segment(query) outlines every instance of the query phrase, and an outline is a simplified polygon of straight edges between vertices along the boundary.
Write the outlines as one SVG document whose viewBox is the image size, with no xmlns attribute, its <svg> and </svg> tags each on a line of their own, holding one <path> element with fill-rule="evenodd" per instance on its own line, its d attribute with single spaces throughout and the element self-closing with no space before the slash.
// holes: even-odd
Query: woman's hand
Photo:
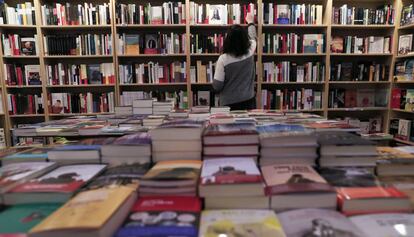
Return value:
<svg viewBox="0 0 414 237">
<path fill-rule="evenodd" d="M 254 23 L 254 16 L 252 12 L 248 12 L 246 15 L 245 19 L 247 23 L 247 24 Z"/>
</svg>

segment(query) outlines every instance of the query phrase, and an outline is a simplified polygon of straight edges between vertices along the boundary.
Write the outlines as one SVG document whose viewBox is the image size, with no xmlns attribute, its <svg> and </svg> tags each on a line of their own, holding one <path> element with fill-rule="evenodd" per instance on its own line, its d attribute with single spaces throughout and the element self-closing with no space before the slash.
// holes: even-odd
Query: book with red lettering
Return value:
<svg viewBox="0 0 414 237">
<path fill-rule="evenodd" d="M 137 237 L 160 236 L 165 236 L 196 237 L 198 233 L 198 229 L 201 207 L 201 202 L 199 198 L 195 197 L 182 197 L 164 196 L 162 197 L 141 197 L 134 205 L 129 216 L 122 227 L 118 231 L 115 235 L 115 237 L 128 237 L 132 236 Z"/>
<path fill-rule="evenodd" d="M 51 202 L 60 203 L 66 202 L 73 194 L 88 182 L 102 171 L 103 171 L 106 165 L 96 164 L 85 164 L 83 165 L 68 165 L 59 167 L 44 175 L 38 178 L 28 181 L 17 186 L 8 192 L 4 194 L 4 202 L 6 205 L 10 205 L 32 203 L 47 203 Z"/>
<path fill-rule="evenodd" d="M 409 198 L 403 193 L 393 186 L 387 187 L 376 186 L 374 187 L 353 187 L 339 188 L 337 189 L 338 203 L 340 211 L 348 216 L 366 214 L 382 213 L 393 212 L 412 212 L 412 207 Z"/>
<path fill-rule="evenodd" d="M 235 196 L 239 197 L 244 196 L 264 196 L 264 183 L 260 172 L 256 165 L 255 161 L 251 158 L 225 158 L 219 159 L 204 160 L 202 168 L 200 185 L 199 186 L 199 193 L 201 197 Z"/>
</svg>

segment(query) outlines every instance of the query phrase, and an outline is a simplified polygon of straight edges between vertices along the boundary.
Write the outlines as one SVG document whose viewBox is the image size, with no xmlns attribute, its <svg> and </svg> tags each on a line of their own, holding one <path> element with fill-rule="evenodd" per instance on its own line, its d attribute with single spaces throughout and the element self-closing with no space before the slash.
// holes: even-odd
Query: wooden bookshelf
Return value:
<svg viewBox="0 0 414 237">
<path fill-rule="evenodd" d="M 187 19 L 185 24 L 117 24 L 115 20 L 115 12 L 116 0 L 96 0 L 92 2 L 109 2 L 110 6 L 111 20 L 111 25 L 65 26 L 58 26 L 42 25 L 41 6 L 44 0 L 33 0 L 35 10 L 36 25 L 31 26 L 9 25 L 0 25 L 0 33 L 11 33 L 30 32 L 38 36 L 37 56 L 3 56 L 2 44 L 0 44 L 0 73 L 4 74 L 3 63 L 29 63 L 38 62 L 41 69 L 40 74 L 43 85 L 35 86 L 7 86 L 3 78 L 0 84 L 0 88 L 3 100 L 4 115 L 0 117 L 0 124 L 4 125 L 7 143 L 10 147 L 10 130 L 15 123 L 11 121 L 16 118 L 42 118 L 46 121 L 68 116 L 83 115 L 97 115 L 95 114 L 51 114 L 49 110 L 47 94 L 52 91 L 69 92 L 76 90 L 89 91 L 105 90 L 115 91 L 115 105 L 120 105 L 120 96 L 123 91 L 146 91 L 154 89 L 177 91 L 182 90 L 187 91 L 188 105 L 192 107 L 193 97 L 193 92 L 200 88 L 212 91 L 211 83 L 191 83 L 190 78 L 190 68 L 197 60 L 212 61 L 217 59 L 221 54 L 214 53 L 190 54 L 190 33 L 219 32 L 224 33 L 230 25 L 220 25 L 190 24 L 190 0 L 181 1 L 187 5 L 185 10 Z M 400 17 L 403 4 L 401 0 L 365 0 L 361 1 L 351 0 L 295 0 L 294 2 L 284 1 L 280 3 L 288 3 L 323 4 L 323 21 L 321 25 L 263 24 L 263 11 L 262 7 L 257 7 L 257 49 L 255 57 L 258 65 L 256 86 L 257 106 L 261 109 L 262 95 L 262 89 L 287 88 L 314 88 L 322 91 L 322 109 L 302 111 L 305 112 L 316 112 L 330 118 L 332 113 L 335 117 L 338 113 L 355 112 L 354 111 L 374 114 L 378 112 L 385 113 L 384 120 L 385 127 L 383 131 L 388 131 L 390 113 L 406 114 L 408 112 L 394 111 L 390 107 L 358 108 L 344 108 L 338 109 L 328 108 L 329 94 L 329 89 L 346 85 L 347 88 L 370 87 L 392 88 L 403 84 L 411 87 L 414 82 L 396 82 L 392 81 L 395 61 L 413 57 L 414 55 L 397 56 L 398 37 L 401 30 L 405 32 L 414 30 L 414 25 L 400 26 Z M 43 36 L 61 31 L 64 34 L 72 31 L 77 32 L 99 32 L 112 34 L 112 55 L 45 55 Z M 50 62 L 113 63 L 116 82 L 112 85 L 48 85 L 46 74 L 46 66 Z M 165 55 L 161 54 L 151 55 L 146 54 L 134 55 L 121 55 L 118 50 L 117 35 L 124 32 L 178 32 L 186 34 L 186 53 Z M 125 62 L 138 62 L 155 61 L 171 62 L 175 60 L 186 61 L 187 82 L 158 84 L 120 84 L 118 66 Z M 262 34 L 268 32 L 276 32 L 321 33 L 325 34 L 325 46 L 324 53 L 282 54 L 275 54 L 263 53 L 263 39 Z M 376 54 L 339 54 L 330 52 L 331 36 L 338 31 L 351 32 L 356 35 L 367 32 L 374 34 L 382 35 L 386 32 L 392 33 L 392 53 Z M 276 61 L 315 62 L 321 62 L 325 64 L 325 82 L 263 82 L 263 63 Z M 332 7 L 345 4 L 375 8 L 383 3 L 390 3 L 394 5 L 396 16 L 394 25 L 340 25 L 332 24 Z M 386 81 L 330 81 L 330 69 L 332 62 L 349 60 L 354 61 L 359 59 L 370 61 L 386 61 L 390 66 L 390 78 Z M 42 92 L 44 113 L 40 115 L 8 115 L 7 110 L 7 103 L 6 96 L 9 91 L 18 91 L 20 90 Z M 249 0 L 259 6 L 267 2 L 279 3 L 275 1 Z M 218 4 L 227 3 L 214 0 L 208 0 L 204 3 Z M 247 3 L 243 1 L 239 3 Z"/>
</svg>

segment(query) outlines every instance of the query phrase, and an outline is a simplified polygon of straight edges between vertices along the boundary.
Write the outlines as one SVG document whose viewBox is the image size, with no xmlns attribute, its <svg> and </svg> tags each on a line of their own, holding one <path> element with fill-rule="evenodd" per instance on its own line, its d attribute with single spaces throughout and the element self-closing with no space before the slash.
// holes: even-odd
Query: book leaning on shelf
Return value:
<svg viewBox="0 0 414 237">
<path fill-rule="evenodd" d="M 16 4 L 16 7 L 9 6 L 8 4 L 3 1 L 0 4 L 0 24 L 17 25 L 36 25 L 35 14 L 35 8 L 33 3 L 31 2 L 26 2 L 18 4 Z"/>
<path fill-rule="evenodd" d="M 50 93 L 48 99 L 49 103 L 49 111 L 53 114 L 76 113 L 108 113 L 106 112 L 114 113 L 114 92 L 100 93 L 92 93 L 88 92 L 86 93 Z"/>
<path fill-rule="evenodd" d="M 332 89 L 329 91 L 329 95 L 328 108 L 350 108 L 361 107 L 359 108 L 368 107 L 386 107 L 388 99 L 387 100 L 388 93 L 388 89 Z"/>
<path fill-rule="evenodd" d="M 42 22 L 43 25 L 63 25 L 61 26 L 70 25 L 110 25 L 110 18 L 111 14 L 110 3 L 96 4 L 91 3 L 75 4 L 71 4 L 69 1 L 64 4 L 61 3 L 45 4 L 41 6 Z"/>
<path fill-rule="evenodd" d="M 389 66 L 384 64 L 380 64 L 373 62 L 360 62 L 356 63 L 350 62 L 343 62 L 341 63 L 332 63 L 330 71 L 331 78 L 329 79 L 332 81 L 388 81 L 389 75 Z"/>
<path fill-rule="evenodd" d="M 237 24 L 247 24 L 245 17 L 249 11 L 256 15 L 256 7 L 254 3 L 244 4 L 199 4 L 194 2 L 190 2 L 190 24 L 212 24 L 216 25 Z"/>
<path fill-rule="evenodd" d="M 390 124 L 390 134 L 392 134 L 395 138 L 406 141 L 414 141 L 414 120 L 410 119 L 391 119 Z"/>
<path fill-rule="evenodd" d="M 391 92 L 392 97 L 391 98 L 391 108 L 394 109 L 398 109 L 407 111 L 414 112 L 414 89 L 394 88 L 393 88 Z"/>
<path fill-rule="evenodd" d="M 398 47 L 398 55 L 402 55 L 411 54 L 413 50 L 413 34 L 405 34 L 399 36 Z"/>
<path fill-rule="evenodd" d="M 322 109 L 322 91 L 311 89 L 301 88 L 303 89 L 287 89 L 271 91 L 269 90 L 262 90 L 262 103 L 264 109 L 289 110 L 303 110 Z"/>
<path fill-rule="evenodd" d="M 379 54 L 386 53 L 390 53 L 391 49 L 392 41 L 390 36 L 370 36 L 366 37 L 348 36 L 332 36 L 331 47 L 331 53 L 349 53 L 360 54 L 381 53 Z"/>
<path fill-rule="evenodd" d="M 263 24 L 284 24 L 305 25 L 303 24 L 312 25 L 322 25 L 323 13 L 323 6 L 314 4 L 289 4 L 263 3 Z"/>
<path fill-rule="evenodd" d="M 264 69 L 263 74 L 263 82 L 321 82 L 325 80 L 325 64 L 318 62 L 309 62 L 301 64 L 294 62 L 285 61 L 281 62 L 266 62 L 262 64 Z"/>
<path fill-rule="evenodd" d="M 269 33 L 264 33 L 263 36 L 264 45 L 263 46 L 263 53 L 282 53 L 286 54 L 309 53 L 324 53 L 325 35 L 323 34 L 307 34 L 285 33 L 275 33 L 277 34 Z"/>
<path fill-rule="evenodd" d="M 338 7 L 334 6 L 332 12 L 332 24 L 349 25 L 393 25 L 395 17 L 395 10 L 392 5 L 388 4 L 389 5 L 383 5 L 376 8 L 365 8 L 345 5 Z"/>
<path fill-rule="evenodd" d="M 395 65 L 395 72 L 394 77 L 396 81 L 412 81 L 413 79 L 414 71 L 414 60 L 412 59 L 406 59 L 408 60 L 397 61 Z"/>
<path fill-rule="evenodd" d="M 193 53 L 199 54 L 204 53 L 220 53 L 222 52 L 225 36 L 225 34 L 191 34 L 190 37 L 190 52 Z"/>
<path fill-rule="evenodd" d="M 125 65 L 119 65 L 119 76 L 120 84 L 150 84 L 167 83 L 171 83 L 186 82 L 187 78 L 186 71 L 186 62 L 180 62 L 176 61 L 169 64 L 163 64 L 156 62 L 151 62 L 146 63 Z"/>
<path fill-rule="evenodd" d="M 48 85 L 76 85 L 99 84 L 115 84 L 114 67 L 112 63 L 90 64 L 67 64 L 59 63 L 57 64 L 53 64 L 47 65 L 46 70 L 46 75 L 48 79 Z"/>
<path fill-rule="evenodd" d="M 28 56 L 37 55 L 37 48 L 38 44 L 37 39 L 37 35 L 28 36 L 24 35 L 12 34 L 5 35 L 7 34 L 2 34 L 3 52 L 4 56 Z"/>
<path fill-rule="evenodd" d="M 44 113 L 43 104 L 43 100 L 42 95 L 38 94 L 9 94 L 7 95 L 8 105 L 8 110 L 10 115 L 31 114 L 42 114 Z"/>
<path fill-rule="evenodd" d="M 413 4 L 409 4 L 411 5 L 403 6 L 402 9 L 400 25 L 403 26 L 408 25 L 414 23 L 414 11 Z"/>
<path fill-rule="evenodd" d="M 37 85 L 41 85 L 42 83 L 40 79 L 40 65 L 31 65 L 9 64 L 4 64 L 4 69 L 5 67 L 4 74 L 4 78 L 8 86 L 18 86 Z"/>
<path fill-rule="evenodd" d="M 165 2 L 160 5 L 154 6 L 149 3 L 145 5 L 135 4 L 127 4 L 117 3 L 115 11 L 116 19 L 116 23 L 124 25 L 129 24 L 186 24 L 186 7 L 185 3 L 179 2 Z"/>
<path fill-rule="evenodd" d="M 119 54 L 126 55 L 153 54 L 184 54 L 186 45 L 185 42 L 185 34 L 176 34 L 171 32 L 170 34 L 160 33 L 139 35 L 137 34 L 126 34 L 118 35 L 118 48 Z"/>
<path fill-rule="evenodd" d="M 45 55 L 112 55 L 112 38 L 111 34 L 80 34 L 78 35 L 45 35 L 44 38 L 45 51 Z"/>
</svg>

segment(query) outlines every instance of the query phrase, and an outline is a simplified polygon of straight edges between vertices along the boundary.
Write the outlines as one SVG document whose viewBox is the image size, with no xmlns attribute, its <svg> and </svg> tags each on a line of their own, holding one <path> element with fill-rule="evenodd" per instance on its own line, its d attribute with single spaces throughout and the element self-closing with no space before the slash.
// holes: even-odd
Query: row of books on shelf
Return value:
<svg viewBox="0 0 414 237">
<path fill-rule="evenodd" d="M 397 82 L 404 81 L 412 81 L 413 79 L 414 71 L 414 60 L 412 59 L 405 59 L 407 60 L 402 60 L 396 61 L 395 66 L 395 71 L 394 78 Z"/>
<path fill-rule="evenodd" d="M 38 51 L 38 47 L 37 35 L 29 36 L 23 36 L 16 34 L 1 34 L 3 49 L 3 55 L 6 56 L 18 56 L 22 55 L 26 56 L 37 55 Z"/>
<path fill-rule="evenodd" d="M 398 55 L 405 55 L 410 54 L 413 50 L 413 34 L 404 34 L 399 36 L 398 49 Z"/>
<path fill-rule="evenodd" d="M 400 22 L 401 26 L 409 25 L 413 23 L 414 23 L 414 11 L 413 4 L 410 4 L 402 7 L 401 20 Z"/>
<path fill-rule="evenodd" d="M 115 79 L 114 68 L 113 63 L 89 64 L 69 64 L 59 63 L 55 64 L 47 65 L 46 70 L 46 74 L 48 81 L 48 85 L 78 85 L 99 84 L 106 85 L 110 84 L 115 85 Z"/>
<path fill-rule="evenodd" d="M 173 101 L 173 109 L 188 109 L 188 93 L 185 91 L 180 90 L 180 91 L 171 92 L 165 91 L 123 91 L 120 97 L 120 105 L 124 107 L 128 107 L 133 106 L 133 102 L 137 100 L 145 100 L 168 101 Z"/>
<path fill-rule="evenodd" d="M 307 34 L 285 33 L 263 33 L 263 53 L 287 53 L 291 54 L 302 53 L 325 53 L 325 34 Z"/>
<path fill-rule="evenodd" d="M 393 25 L 395 20 L 395 10 L 393 6 L 389 4 L 380 6 L 376 8 L 366 8 L 350 6 L 347 4 L 337 7 L 334 6 L 332 9 L 332 24 L 347 25 Z"/>
<path fill-rule="evenodd" d="M 5 149 L 6 147 L 6 141 L 5 137 L 4 128 L 0 128 L 0 149 Z"/>
<path fill-rule="evenodd" d="M 281 62 L 267 62 L 263 63 L 264 72 L 263 73 L 263 82 L 321 82 L 325 81 L 325 64 L 318 62 L 309 62 L 302 64 L 294 62 L 286 61 Z"/>
<path fill-rule="evenodd" d="M 116 23 L 121 25 L 134 24 L 186 24 L 186 4 L 181 2 L 169 2 L 165 2 L 160 5 L 155 5 L 148 3 L 144 5 L 138 4 L 129 4 L 117 3 L 115 12 L 116 18 Z"/>
<path fill-rule="evenodd" d="M 4 64 L 4 78 L 8 86 L 19 86 L 36 85 L 40 85 L 43 83 L 40 79 L 40 65 L 29 65 L 9 64 Z"/>
<path fill-rule="evenodd" d="M 266 3 L 262 3 L 263 13 L 263 24 L 282 24 L 305 25 L 322 25 L 323 17 L 323 6 L 316 4 L 286 4 Z"/>
<path fill-rule="evenodd" d="M 187 78 L 186 73 L 186 62 L 179 62 L 177 61 L 170 64 L 162 64 L 155 62 L 151 61 L 147 63 L 135 64 L 123 65 L 119 65 L 119 76 L 120 84 L 150 84 L 169 83 L 186 82 Z"/>
<path fill-rule="evenodd" d="M 255 3 L 238 4 L 240 3 L 226 4 L 211 4 L 197 3 L 191 1 L 189 6 L 190 14 L 190 24 L 194 25 L 195 24 L 225 25 L 230 24 L 246 24 L 245 18 L 247 13 L 251 12 L 252 14 L 257 15 Z"/>
<path fill-rule="evenodd" d="M 90 3 L 76 4 L 68 2 L 64 3 L 59 3 L 45 4 L 41 6 L 42 24 L 45 25 L 57 25 L 61 26 L 74 25 L 107 25 L 111 24 L 111 10 L 110 3 L 96 4 Z"/>
<path fill-rule="evenodd" d="M 219 107 L 219 98 L 218 94 L 208 90 L 198 90 L 193 92 L 193 105 L 196 106 L 204 106 Z"/>
<path fill-rule="evenodd" d="M 185 34 L 175 34 L 177 33 L 169 33 L 147 34 L 144 35 L 132 34 L 126 34 L 118 35 L 118 48 L 119 54 L 127 55 L 150 54 L 181 54 L 185 52 L 186 44 L 186 38 Z"/>
<path fill-rule="evenodd" d="M 379 107 L 384 108 L 387 106 L 388 96 L 387 98 L 388 93 L 388 89 L 332 89 L 329 91 L 329 95 L 328 108 L 351 108 L 362 107 L 360 108 L 367 107 Z"/>
<path fill-rule="evenodd" d="M 353 126 L 359 128 L 359 132 L 358 132 L 362 137 L 366 136 L 368 137 L 372 135 L 373 136 L 378 136 L 383 134 L 385 136 L 390 135 L 386 133 L 382 133 L 383 129 L 383 124 L 384 118 L 380 116 L 379 117 L 375 116 L 374 117 L 361 119 L 353 117 L 346 117 L 340 120 L 345 122 L 351 126 Z"/>
<path fill-rule="evenodd" d="M 333 63 L 331 66 L 330 73 L 331 77 L 330 80 L 333 81 L 377 81 L 375 82 L 384 81 L 389 81 L 389 66 L 384 64 L 380 64 L 373 62 L 342 62 L 340 63 Z"/>
<path fill-rule="evenodd" d="M 200 60 L 196 60 L 196 65 L 191 65 L 190 68 L 190 77 L 191 83 L 211 83 L 213 82 L 216 63 L 212 61 L 209 61 L 205 63 Z"/>
<path fill-rule="evenodd" d="M 43 41 L 44 39 L 44 54 L 47 55 L 112 55 L 112 38 L 111 34 L 90 34 L 68 35 L 63 34 L 61 35 L 45 35 Z"/>
<path fill-rule="evenodd" d="M 318 90 L 301 88 L 303 89 L 292 89 L 274 90 L 274 91 L 266 89 L 262 90 L 262 95 L 261 99 L 262 101 L 263 109 L 272 110 L 307 110 L 322 109 L 322 91 Z"/>
<path fill-rule="evenodd" d="M 333 36 L 331 44 L 331 53 L 346 53 L 362 54 L 379 53 L 379 54 L 386 53 L 391 53 L 392 42 L 391 37 L 387 36 L 370 36 L 366 37 L 348 36 Z"/>
<path fill-rule="evenodd" d="M 403 119 L 394 118 L 390 119 L 390 134 L 394 136 L 396 138 L 401 140 L 414 142 L 414 120 L 412 119 Z"/>
<path fill-rule="evenodd" d="M 1 1 L 0 6 L 0 24 L 19 25 L 36 25 L 35 12 L 35 8 L 33 2 L 28 2 L 20 3 L 16 4 L 16 7 L 9 6 L 7 3 Z"/>
<path fill-rule="evenodd" d="M 52 114 L 79 113 L 113 113 L 115 104 L 114 99 L 114 92 L 100 93 L 92 93 L 89 92 L 85 93 L 49 93 L 49 103 L 50 101 L 49 109 Z"/>
<path fill-rule="evenodd" d="M 225 34 L 220 34 L 214 33 L 216 34 L 191 34 L 190 37 L 190 53 L 200 54 L 207 53 L 221 53 L 223 49 Z"/>
<path fill-rule="evenodd" d="M 392 88 L 391 95 L 391 108 L 394 109 L 404 110 L 407 111 L 414 112 L 414 89 L 394 88 Z"/>
<path fill-rule="evenodd" d="M 10 115 L 31 114 L 44 114 L 43 98 L 41 94 L 7 94 L 7 99 L 8 111 Z"/>
</svg>

